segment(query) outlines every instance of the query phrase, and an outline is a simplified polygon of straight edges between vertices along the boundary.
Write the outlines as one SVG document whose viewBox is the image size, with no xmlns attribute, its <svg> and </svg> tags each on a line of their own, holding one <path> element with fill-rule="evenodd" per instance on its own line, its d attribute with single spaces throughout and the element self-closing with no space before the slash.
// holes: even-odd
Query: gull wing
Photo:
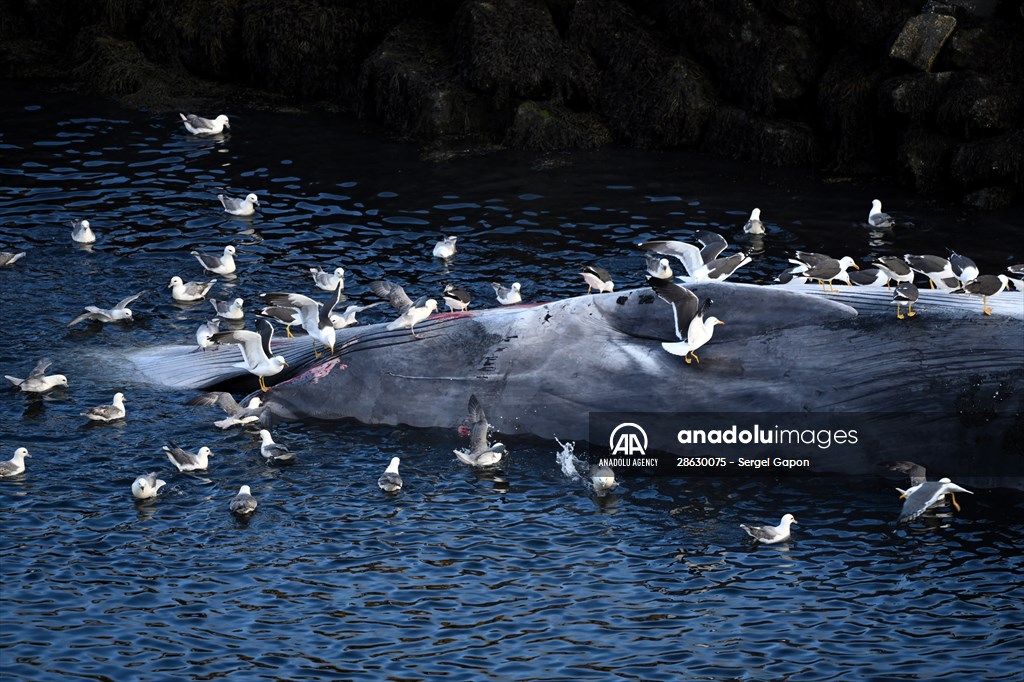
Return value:
<svg viewBox="0 0 1024 682">
<path fill-rule="evenodd" d="M 698 297 L 689 290 L 668 280 L 649 278 L 648 282 L 654 292 L 658 297 L 672 305 L 674 314 L 676 335 L 682 342 L 687 339 L 689 325 L 698 313 Z"/>
</svg>

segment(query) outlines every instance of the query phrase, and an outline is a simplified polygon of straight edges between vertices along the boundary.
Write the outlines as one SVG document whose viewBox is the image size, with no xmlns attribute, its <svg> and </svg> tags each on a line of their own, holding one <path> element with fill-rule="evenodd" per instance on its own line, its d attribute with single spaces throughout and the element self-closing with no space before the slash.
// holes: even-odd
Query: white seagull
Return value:
<svg viewBox="0 0 1024 682">
<path fill-rule="evenodd" d="M 448 284 L 444 287 L 443 294 L 443 299 L 450 312 L 455 312 L 456 309 L 463 312 L 469 308 L 471 301 L 471 295 L 469 291 L 461 287 L 452 284 Z"/>
<path fill-rule="evenodd" d="M 257 396 L 252 397 L 246 407 L 242 407 L 229 393 L 220 391 L 202 394 L 189 400 L 187 404 L 191 406 L 198 406 L 219 405 L 228 417 L 213 423 L 218 427 L 224 429 L 237 425 L 243 425 L 259 421 L 264 410 L 261 399 Z"/>
<path fill-rule="evenodd" d="M 327 291 L 334 291 L 339 288 L 344 289 L 345 268 L 341 267 L 337 267 L 331 274 L 318 267 L 317 268 L 309 268 L 309 271 L 312 275 L 316 286 L 322 290 Z"/>
<path fill-rule="evenodd" d="M 378 485 L 381 490 L 390 493 L 395 492 L 401 489 L 403 485 L 402 479 L 399 473 L 400 457 L 393 457 L 384 473 L 378 478 Z"/>
<path fill-rule="evenodd" d="M 244 199 L 240 199 L 222 194 L 216 195 L 223 207 L 224 211 L 232 215 L 239 216 L 249 216 L 255 214 L 255 207 L 260 205 L 256 194 L 250 193 Z"/>
<path fill-rule="evenodd" d="M 0 252 L 0 267 L 11 266 L 20 259 L 25 256 L 25 252 Z"/>
<path fill-rule="evenodd" d="M 131 488 L 133 496 L 138 499 L 150 499 L 157 496 L 159 489 L 166 485 L 166 481 L 158 479 L 156 473 L 153 472 L 142 476 L 137 477 L 132 484 Z"/>
<path fill-rule="evenodd" d="M 702 244 L 701 248 L 689 243 L 672 240 L 658 240 L 643 242 L 638 245 L 641 249 L 675 257 L 682 263 L 688 275 L 682 279 L 696 281 L 723 281 L 733 274 L 741 267 L 752 261 L 747 254 L 741 252 L 725 257 L 718 256 L 728 245 L 724 238 L 713 232 L 702 230 L 693 235 Z"/>
<path fill-rule="evenodd" d="M 182 302 L 189 302 L 201 300 L 205 297 L 217 280 L 213 279 L 206 282 L 199 282 L 191 281 L 185 284 L 179 276 L 173 276 L 167 288 L 172 288 L 172 298 L 177 301 Z"/>
<path fill-rule="evenodd" d="M 974 493 L 954 483 L 948 478 L 943 478 L 938 481 L 928 481 L 913 486 L 901 493 L 901 499 L 905 499 L 903 507 L 897 520 L 897 524 L 907 523 L 911 522 L 919 517 L 932 507 L 942 502 L 946 494 L 950 494 L 952 503 L 956 510 L 960 512 L 960 507 L 955 498 L 954 492 Z"/>
<path fill-rule="evenodd" d="M 271 307 L 281 307 L 293 309 L 297 314 L 297 321 L 310 337 L 313 343 L 314 356 L 320 357 L 320 353 L 316 349 L 316 341 L 329 348 L 333 354 L 336 337 L 335 328 L 330 317 L 342 294 L 340 284 L 329 300 L 322 305 L 312 299 L 301 294 L 276 292 L 260 294 L 260 298 Z"/>
<path fill-rule="evenodd" d="M 197 259 L 204 269 L 211 273 L 225 275 L 234 273 L 236 270 L 236 265 L 233 257 L 236 252 L 235 246 L 229 244 L 225 247 L 221 256 L 206 254 L 196 251 L 191 251 L 190 254 L 197 258 Z"/>
<path fill-rule="evenodd" d="M 5 378 L 25 392 L 38 393 L 43 393 L 59 387 L 68 388 L 67 376 L 60 374 L 45 376 L 45 371 L 53 362 L 49 359 L 41 359 L 25 380 L 5 374 Z"/>
<path fill-rule="evenodd" d="M 608 270 L 599 266 L 591 265 L 587 265 L 582 268 L 581 274 L 588 285 L 588 296 L 593 289 L 600 293 L 612 292 L 615 285 Z"/>
<path fill-rule="evenodd" d="M 895 222 L 889 214 L 882 212 L 882 205 L 880 200 L 873 199 L 867 222 L 871 226 L 885 228 L 894 226 Z"/>
<path fill-rule="evenodd" d="M 256 319 L 257 332 L 245 330 L 239 330 L 215 333 L 211 338 L 214 343 L 225 344 L 235 344 L 240 347 L 243 358 L 243 363 L 234 363 L 234 367 L 245 369 L 259 378 L 259 385 L 263 392 L 270 391 L 265 382 L 265 377 L 273 376 L 281 372 L 288 364 L 282 355 L 272 355 L 271 345 L 273 333 L 273 327 L 266 319 Z"/>
<path fill-rule="evenodd" d="M 186 115 L 179 112 L 179 116 L 184 126 L 188 132 L 194 135 L 212 135 L 222 133 L 225 128 L 230 128 L 230 124 L 228 116 L 223 114 L 219 115 L 214 119 L 209 119 L 193 114 Z"/>
<path fill-rule="evenodd" d="M 599 495 L 604 494 L 614 489 L 617 485 L 614 472 L 610 467 L 604 466 L 590 467 L 590 478 L 594 491 Z"/>
<path fill-rule="evenodd" d="M 750 216 L 743 229 L 745 233 L 752 234 L 764 234 L 765 230 L 760 218 L 760 208 L 754 208 L 751 213 Z"/>
<path fill-rule="evenodd" d="M 198 327 L 196 333 L 196 339 L 199 349 L 204 350 L 213 345 L 212 335 L 219 332 L 220 319 L 216 317 L 206 322 L 205 322 Z"/>
<path fill-rule="evenodd" d="M 8 477 L 18 475 L 25 471 L 25 466 L 24 457 L 31 457 L 28 450 L 24 447 L 20 447 L 15 450 L 12 460 L 0 461 L 0 478 Z"/>
<path fill-rule="evenodd" d="M 461 462 L 477 467 L 485 467 L 497 465 L 507 452 L 506 447 L 501 443 L 495 443 L 491 446 L 487 443 L 489 427 L 485 412 L 476 396 L 471 394 L 468 405 L 470 428 L 470 440 L 469 449 L 459 449 L 453 451 Z"/>
<path fill-rule="evenodd" d="M 689 356 L 700 362 L 695 351 L 711 340 L 715 325 L 726 324 L 715 317 L 703 318 L 712 303 L 712 299 L 706 299 L 703 305 L 698 305 L 698 298 L 689 290 L 670 281 L 651 278 L 648 282 L 656 295 L 673 306 L 675 332 L 680 342 L 662 342 L 662 347 L 671 354 L 684 357 L 687 364 L 691 364 L 692 360 Z"/>
<path fill-rule="evenodd" d="M 450 237 L 444 237 L 434 245 L 432 253 L 434 257 L 440 258 L 446 260 L 452 257 L 456 251 L 456 246 L 457 236 L 452 236 Z"/>
<path fill-rule="evenodd" d="M 335 329 L 342 329 L 357 324 L 356 315 L 363 311 L 383 304 L 385 302 L 381 301 L 363 306 L 353 305 L 348 306 L 341 314 L 334 312 L 330 313 L 330 320 Z"/>
<path fill-rule="evenodd" d="M 791 524 L 798 523 L 792 514 L 787 513 L 782 518 L 778 526 L 749 526 L 745 524 L 740 524 L 740 527 L 747 532 L 747 534 L 757 542 L 764 544 L 774 544 L 782 542 L 790 538 L 790 528 Z"/>
<path fill-rule="evenodd" d="M 208 468 L 209 459 L 213 454 L 209 447 L 203 446 L 195 453 L 184 450 L 170 441 L 163 449 L 171 463 L 174 464 L 179 471 L 185 471 L 204 470 Z"/>
<path fill-rule="evenodd" d="M 230 302 L 221 302 L 215 299 L 209 299 L 214 308 L 218 317 L 227 320 L 240 320 L 244 318 L 244 313 L 243 306 L 244 302 L 242 298 L 237 298 Z"/>
<path fill-rule="evenodd" d="M 399 314 L 398 318 L 387 325 L 386 329 L 390 331 L 400 329 L 408 328 L 415 338 L 422 338 L 414 332 L 414 325 L 425 320 L 433 313 L 437 311 L 437 302 L 433 299 L 422 297 L 415 303 L 409 298 L 402 287 L 391 282 L 382 280 L 370 282 L 370 289 L 378 296 L 387 300 Z"/>
<path fill-rule="evenodd" d="M 113 400 L 111 405 L 104 405 L 91 408 L 87 413 L 80 413 L 80 416 L 85 416 L 92 421 L 109 422 L 125 418 L 126 412 L 123 393 L 119 392 L 114 395 Z"/>
<path fill-rule="evenodd" d="M 84 244 L 91 244 L 96 241 L 96 237 L 91 228 L 88 220 L 72 220 L 72 240 L 77 243 Z"/>
<path fill-rule="evenodd" d="M 133 319 L 133 313 L 127 306 L 144 294 L 148 293 L 147 289 L 119 301 L 112 309 L 102 309 L 95 306 L 86 306 L 83 313 L 68 323 L 67 327 L 72 327 L 85 320 L 95 320 L 105 323 Z"/>
<path fill-rule="evenodd" d="M 287 446 L 275 442 L 269 430 L 265 429 L 261 429 L 259 433 L 261 440 L 260 452 L 263 458 L 268 461 L 281 462 L 290 461 L 294 459 L 295 455 L 291 452 Z"/>
<path fill-rule="evenodd" d="M 256 509 L 258 505 L 256 498 L 252 496 L 250 486 L 246 485 L 242 485 L 236 495 L 229 504 L 229 508 L 232 513 L 244 517 L 252 514 Z"/>
<path fill-rule="evenodd" d="M 502 305 L 514 305 L 522 302 L 521 291 L 521 284 L 515 281 L 511 286 L 507 287 L 500 283 L 492 281 L 491 285 L 494 290 L 497 301 Z"/>
</svg>

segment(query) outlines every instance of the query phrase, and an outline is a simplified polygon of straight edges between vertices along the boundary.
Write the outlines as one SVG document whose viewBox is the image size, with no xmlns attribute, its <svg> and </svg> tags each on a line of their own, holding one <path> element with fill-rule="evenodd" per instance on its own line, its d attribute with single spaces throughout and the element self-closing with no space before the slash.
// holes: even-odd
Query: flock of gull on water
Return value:
<svg viewBox="0 0 1024 682">
<path fill-rule="evenodd" d="M 414 302 L 399 285 L 384 280 L 369 282 L 369 287 L 382 301 L 335 311 L 345 285 L 345 269 L 339 266 L 328 272 L 319 267 L 309 269 L 316 287 L 331 294 L 324 303 L 299 293 L 260 293 L 264 305 L 255 321 L 256 332 L 243 329 L 220 330 L 223 320 L 238 325 L 244 318 L 243 300 L 221 301 L 209 299 L 217 315 L 197 328 L 196 343 L 204 350 L 215 344 L 236 344 L 244 360 L 236 365 L 256 376 L 263 393 L 269 390 L 264 380 L 281 372 L 287 365 L 284 357 L 272 353 L 273 319 L 284 326 L 290 338 L 293 325 L 304 329 L 318 358 L 317 342 L 333 354 L 336 330 L 357 324 L 355 315 L 388 301 L 400 316 L 386 325 L 387 330 L 408 329 L 416 337 L 415 326 L 438 310 L 437 300 L 424 296 Z M 893 300 L 900 319 L 917 315 L 912 309 L 919 296 L 914 274 L 926 276 L 932 288 L 982 297 L 983 314 L 989 315 L 987 300 L 1009 286 L 1024 290 L 1024 265 L 1013 265 L 1000 275 L 981 274 L 972 260 L 954 252 L 947 258 L 931 255 L 877 258 L 872 267 L 861 270 L 852 258 L 797 251 L 790 267 L 776 279 L 781 284 L 818 282 L 824 291 L 835 291 L 834 283 L 889 287 L 894 280 Z M 722 257 L 729 243 L 717 233 L 699 229 L 693 236 L 700 246 L 681 241 L 661 240 L 639 243 L 646 256 L 647 282 L 657 296 L 672 305 L 678 341 L 661 344 L 667 352 L 683 357 L 687 364 L 700 360 L 694 352 L 711 340 L 715 326 L 725 323 L 707 314 L 712 300 L 701 301 L 688 289 L 676 283 L 668 255 L 678 259 L 687 275 L 677 277 L 684 282 L 723 281 L 752 260 L 744 251 Z M 909 462 L 888 462 L 883 465 L 910 476 L 911 488 L 899 491 L 906 500 L 898 522 L 910 522 L 944 501 L 955 492 L 970 492 L 946 479 L 927 481 L 923 467 Z M 477 468 L 499 465 L 507 451 L 503 443 L 488 443 L 489 427 L 483 406 L 474 394 L 468 401 L 469 448 L 454 451 L 460 461 Z M 243 407 L 227 392 L 211 392 L 192 399 L 190 405 L 218 405 L 228 416 L 214 423 L 221 429 L 260 422 L 264 414 L 260 397 L 254 397 Z M 52 362 L 43 358 L 26 378 L 5 377 L 23 392 L 40 393 L 68 387 L 67 377 L 45 374 Z M 111 309 L 89 306 L 68 324 L 69 328 L 87 320 L 103 323 L 133 320 L 130 305 L 147 290 L 122 299 Z M 205 445 L 193 453 L 170 442 L 162 450 L 178 471 L 205 470 L 213 453 Z M 174 275 L 167 285 L 175 302 L 203 301 L 218 280 L 187 281 Z M 229 243 L 220 254 L 191 252 L 204 270 L 213 275 L 234 277 L 236 248 Z M 758 543 L 773 544 L 787 540 L 795 517 L 786 513 L 778 526 L 740 526 Z M 231 127 L 226 114 L 212 119 L 180 114 L 183 125 L 192 135 L 216 135 Z M 110 404 L 92 408 L 80 415 L 100 423 L 126 419 L 125 395 L 118 391 Z M 610 271 L 594 264 L 580 268 L 589 293 L 613 292 L 615 285 Z M 262 427 L 260 453 L 267 463 L 290 463 L 295 455 Z M 236 216 L 252 216 L 260 205 L 256 193 L 240 198 L 217 195 L 225 213 Z M 153 472 L 136 478 L 131 487 L 133 497 L 142 500 L 154 499 L 166 483 Z M 450 283 L 443 288 L 443 302 L 451 312 L 469 310 L 471 292 Z M 591 466 L 587 473 L 595 493 L 603 494 L 617 486 L 613 470 L 605 466 Z M 248 485 L 242 485 L 228 507 L 242 518 L 254 513 L 258 504 Z M 381 489 L 391 494 L 401 489 L 400 458 L 395 456 L 377 482 Z M 502 306 L 522 303 L 521 283 L 492 283 L 495 297 Z M 19 446 L 11 460 L 0 462 L 0 479 L 23 474 L 28 450 Z M 98 240 L 88 220 L 72 220 L 72 241 L 87 245 Z M 867 223 L 874 228 L 895 227 L 896 221 L 881 210 L 881 201 L 873 200 Z M 432 256 L 446 261 L 455 255 L 457 236 L 447 236 L 433 246 Z M 757 236 L 766 232 L 756 207 L 742 231 Z M 26 253 L 0 251 L 0 267 L 15 265 Z"/>
</svg>

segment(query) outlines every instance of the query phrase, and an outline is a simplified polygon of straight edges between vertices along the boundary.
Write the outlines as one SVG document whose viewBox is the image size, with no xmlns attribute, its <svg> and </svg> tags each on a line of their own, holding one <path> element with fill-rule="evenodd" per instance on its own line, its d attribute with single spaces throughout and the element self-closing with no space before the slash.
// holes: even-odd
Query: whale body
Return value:
<svg viewBox="0 0 1024 682">
<path fill-rule="evenodd" d="M 647 288 L 579 297 L 543 304 L 438 315 L 417 327 L 418 339 L 406 330 L 386 331 L 384 323 L 339 330 L 335 356 L 314 360 L 307 339 L 275 340 L 274 347 L 298 372 L 274 386 L 264 399 L 270 413 L 280 420 L 357 420 L 365 423 L 450 428 L 462 423 L 468 396 L 476 394 L 496 432 L 583 441 L 590 437 L 590 417 L 597 413 L 704 414 L 763 413 L 812 416 L 880 414 L 868 437 L 855 453 L 815 458 L 814 469 L 844 473 L 877 473 L 875 462 L 885 459 L 913 459 L 933 471 L 954 471 L 973 480 L 1024 476 L 1024 294 L 1008 291 L 989 301 L 995 314 L 983 317 L 980 301 L 943 292 L 922 292 L 915 319 L 897 320 L 891 292 L 880 288 L 845 288 L 825 296 L 817 286 L 787 287 L 710 282 L 688 286 L 700 299 L 713 298 L 715 315 L 725 321 L 692 366 L 663 350 L 660 343 L 676 341 L 672 308 Z M 163 348 L 135 355 L 135 364 L 151 381 L 188 388 L 207 388 L 238 376 L 236 352 L 181 355 L 185 349 Z M 673 453 L 675 431 L 667 424 L 664 435 L 652 437 L 654 449 Z"/>
</svg>

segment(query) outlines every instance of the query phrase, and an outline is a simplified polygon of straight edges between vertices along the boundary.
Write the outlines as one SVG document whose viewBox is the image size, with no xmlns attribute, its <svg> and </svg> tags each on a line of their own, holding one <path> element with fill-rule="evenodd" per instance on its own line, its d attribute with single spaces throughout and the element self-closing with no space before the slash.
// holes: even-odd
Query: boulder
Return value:
<svg viewBox="0 0 1024 682">
<path fill-rule="evenodd" d="M 735 107 L 724 106 L 719 108 L 709 122 L 703 148 L 716 154 L 738 159 L 746 159 L 773 166 L 799 165 L 812 166 L 816 164 L 818 155 L 818 144 L 812 129 L 805 123 L 757 117 Z"/>
<path fill-rule="evenodd" d="M 889 54 L 893 58 L 900 59 L 922 71 L 931 71 L 940 51 L 955 29 L 958 21 L 952 16 L 930 13 L 925 13 L 912 17 L 906 21 L 901 32 L 893 44 Z"/>
<path fill-rule="evenodd" d="M 902 135 L 902 141 L 897 150 L 896 159 L 902 173 L 919 192 L 938 193 L 949 186 L 949 167 L 951 155 L 957 143 L 956 138 L 939 134 L 920 128 L 912 128 Z"/>
<path fill-rule="evenodd" d="M 510 148 L 543 151 L 550 151 L 570 149 L 587 149 L 601 147 L 611 142 L 611 134 L 595 114 L 587 113 L 576 113 L 557 103 L 526 101 L 518 106 L 514 120 L 506 136 L 504 144 Z"/>
</svg>

